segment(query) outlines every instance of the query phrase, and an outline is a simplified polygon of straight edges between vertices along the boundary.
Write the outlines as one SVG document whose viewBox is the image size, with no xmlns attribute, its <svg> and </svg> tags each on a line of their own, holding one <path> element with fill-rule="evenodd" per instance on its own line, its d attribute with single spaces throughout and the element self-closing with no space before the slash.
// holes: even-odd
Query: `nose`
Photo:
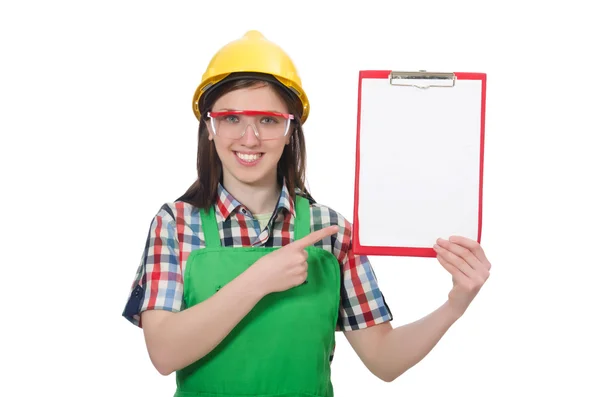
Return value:
<svg viewBox="0 0 600 397">
<path fill-rule="evenodd" d="M 256 146 L 260 144 L 260 141 L 258 137 L 258 133 L 255 126 L 251 123 L 249 123 L 246 127 L 244 131 L 244 133 L 241 139 L 242 143 L 246 146 Z"/>
</svg>

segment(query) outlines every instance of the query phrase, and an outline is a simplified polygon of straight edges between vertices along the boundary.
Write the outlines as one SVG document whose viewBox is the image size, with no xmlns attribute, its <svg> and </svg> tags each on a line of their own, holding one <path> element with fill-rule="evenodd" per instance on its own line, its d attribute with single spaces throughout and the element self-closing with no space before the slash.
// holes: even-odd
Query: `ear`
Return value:
<svg viewBox="0 0 600 397">
<path fill-rule="evenodd" d="M 203 122 L 205 123 L 207 130 L 207 136 L 209 141 L 212 141 L 214 137 L 213 133 L 212 133 L 210 124 L 209 124 L 208 120 L 204 120 Z"/>
</svg>

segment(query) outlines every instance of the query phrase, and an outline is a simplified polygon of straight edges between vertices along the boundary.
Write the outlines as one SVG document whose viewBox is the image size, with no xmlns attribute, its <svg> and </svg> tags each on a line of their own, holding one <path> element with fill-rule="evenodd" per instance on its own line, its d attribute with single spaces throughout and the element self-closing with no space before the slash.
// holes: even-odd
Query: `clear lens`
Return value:
<svg viewBox="0 0 600 397">
<path fill-rule="evenodd" d="M 251 126 L 255 134 L 257 134 L 259 139 L 264 140 L 283 138 L 287 133 L 290 124 L 290 120 L 283 117 L 266 113 L 264 114 L 249 115 L 243 114 L 220 114 L 217 116 L 211 116 L 211 123 L 216 135 L 231 139 L 238 139 L 248 132 L 248 126 Z"/>
</svg>

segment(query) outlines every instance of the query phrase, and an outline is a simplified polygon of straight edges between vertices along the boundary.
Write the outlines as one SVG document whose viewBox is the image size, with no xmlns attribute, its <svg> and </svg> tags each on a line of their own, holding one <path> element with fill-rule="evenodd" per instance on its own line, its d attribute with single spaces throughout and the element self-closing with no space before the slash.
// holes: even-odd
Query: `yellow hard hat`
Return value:
<svg viewBox="0 0 600 397">
<path fill-rule="evenodd" d="M 193 97 L 193 111 L 199 121 L 201 120 L 201 113 L 199 107 L 202 96 L 209 89 L 232 73 L 245 72 L 266 74 L 274 77 L 300 99 L 303 108 L 301 118 L 302 124 L 307 119 L 309 112 L 309 101 L 302 87 L 301 80 L 291 59 L 278 45 L 266 39 L 260 32 L 254 30 L 248 32 L 241 38 L 227 44 L 216 53 L 211 60 Z"/>
</svg>

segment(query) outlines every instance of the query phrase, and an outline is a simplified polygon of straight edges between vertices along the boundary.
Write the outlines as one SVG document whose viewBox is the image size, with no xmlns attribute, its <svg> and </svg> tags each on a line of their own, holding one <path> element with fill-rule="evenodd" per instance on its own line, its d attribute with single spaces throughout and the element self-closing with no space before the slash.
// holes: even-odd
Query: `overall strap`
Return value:
<svg viewBox="0 0 600 397">
<path fill-rule="evenodd" d="M 310 205 L 309 200 L 296 193 L 295 206 L 296 217 L 294 223 L 294 240 L 298 240 L 304 237 L 310 233 Z"/>
<path fill-rule="evenodd" d="M 205 210 L 200 210 L 201 220 L 205 238 L 206 246 L 208 248 L 213 248 L 220 247 L 221 245 L 220 237 L 215 214 L 214 205 L 211 205 L 208 214 Z"/>
</svg>

